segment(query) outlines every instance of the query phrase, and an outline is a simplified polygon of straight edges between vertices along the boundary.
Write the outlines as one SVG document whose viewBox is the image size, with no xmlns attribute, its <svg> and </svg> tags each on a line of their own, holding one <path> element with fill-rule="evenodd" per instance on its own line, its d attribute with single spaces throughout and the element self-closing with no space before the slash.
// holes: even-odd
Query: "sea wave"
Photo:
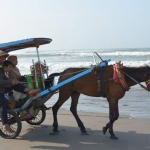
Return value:
<svg viewBox="0 0 150 150">
<path fill-rule="evenodd" d="M 49 72 L 54 73 L 52 72 L 57 72 L 61 71 L 60 72 L 68 68 L 73 67 L 80 67 L 78 68 L 85 67 L 90 68 L 92 64 L 93 65 L 94 65 L 92 61 L 88 62 L 90 61 L 86 62 L 47 62 L 47 66 L 49 67 Z M 122 61 L 123 65 L 126 66 L 133 67 L 131 66 L 137 67 L 141 66 L 148 65 L 150 66 L 150 60 L 146 60 L 148 61 Z M 30 73 L 30 66 L 33 64 L 30 62 L 21 62 L 21 60 L 19 60 L 20 64 L 19 62 L 18 67 L 19 68 L 21 72 L 26 73 Z M 111 61 L 110 63 L 109 61 L 109 65 L 115 64 L 116 63 L 115 61 Z"/>
<path fill-rule="evenodd" d="M 93 52 L 92 51 L 90 52 L 82 51 L 84 52 L 75 52 L 77 51 L 72 52 L 64 51 L 65 52 L 61 51 L 43 51 L 38 53 L 41 55 L 39 56 L 44 57 L 58 57 L 65 56 L 63 57 L 71 56 L 71 57 L 75 56 L 84 57 L 93 56 Z M 101 56 L 139 56 L 139 57 L 143 56 L 147 56 L 149 55 L 150 57 L 150 52 L 148 51 L 131 51 L 133 52 L 129 51 L 115 51 L 105 52 L 97 51 L 97 53 Z M 25 57 L 36 57 L 37 55 L 35 51 L 28 51 L 24 52 L 21 51 L 17 52 L 13 52 L 9 54 L 14 54 L 18 56 Z"/>
</svg>

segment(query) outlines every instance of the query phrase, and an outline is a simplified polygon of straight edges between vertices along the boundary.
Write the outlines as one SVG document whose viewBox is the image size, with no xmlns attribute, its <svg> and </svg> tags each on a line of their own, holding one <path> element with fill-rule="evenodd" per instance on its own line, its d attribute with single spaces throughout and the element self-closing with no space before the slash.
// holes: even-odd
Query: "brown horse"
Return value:
<svg viewBox="0 0 150 150">
<path fill-rule="evenodd" d="M 102 92 L 98 90 L 97 77 L 97 76 L 94 71 L 76 80 L 65 85 L 59 89 L 59 98 L 58 100 L 52 108 L 54 121 L 53 124 L 53 130 L 55 133 L 59 132 L 58 129 L 57 113 L 62 104 L 71 97 L 72 100 L 70 110 L 75 118 L 80 129 L 82 133 L 87 134 L 87 132 L 84 125 L 80 119 L 77 113 L 77 106 L 79 98 L 79 97 L 81 93 L 88 96 L 99 97 L 104 97 L 107 99 L 109 106 L 109 118 L 110 120 L 103 129 L 103 131 L 104 135 L 109 128 L 110 138 L 113 139 L 117 139 L 113 131 L 113 123 L 118 119 L 119 115 L 118 100 L 125 96 L 126 90 L 120 85 L 122 84 L 115 83 L 113 79 L 113 65 L 103 67 L 102 70 L 103 94 L 102 93 Z M 125 67 L 121 69 L 123 71 L 139 82 L 143 82 L 149 79 L 150 79 L 150 67 L 146 66 L 142 66 L 144 67 Z M 59 82 L 60 82 L 69 78 L 80 72 L 88 68 L 70 68 L 65 70 L 64 70 L 59 78 Z M 125 74 L 125 79 L 129 87 L 134 85 L 138 83 L 136 83 L 127 76 Z"/>
</svg>

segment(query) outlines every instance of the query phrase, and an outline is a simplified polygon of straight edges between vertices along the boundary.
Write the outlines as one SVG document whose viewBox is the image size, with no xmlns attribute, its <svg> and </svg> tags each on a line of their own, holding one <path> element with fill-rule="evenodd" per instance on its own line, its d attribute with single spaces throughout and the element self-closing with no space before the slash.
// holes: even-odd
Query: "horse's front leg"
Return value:
<svg viewBox="0 0 150 150">
<path fill-rule="evenodd" d="M 118 118 L 119 116 L 118 103 L 116 107 L 118 108 L 115 108 L 115 110 L 111 112 L 109 117 L 110 121 L 109 128 L 109 132 L 111 136 L 109 137 L 112 139 L 118 139 L 115 135 L 113 131 L 113 124 Z"/>
<path fill-rule="evenodd" d="M 110 122 L 105 125 L 107 126 L 103 127 L 103 133 L 105 134 L 109 127 L 109 132 L 111 136 L 109 137 L 112 139 L 118 139 L 115 135 L 113 131 L 113 123 L 117 120 L 119 116 L 118 101 L 117 102 L 113 103 L 115 102 L 109 102 L 109 116 Z"/>
<path fill-rule="evenodd" d="M 82 133 L 82 134 L 87 135 L 88 134 L 83 123 L 80 119 L 77 113 L 77 107 L 78 101 L 80 94 L 79 92 L 75 91 L 73 91 L 71 95 L 72 100 L 70 110 L 75 118 L 80 129 Z"/>
<path fill-rule="evenodd" d="M 70 96 L 71 95 L 69 91 L 68 90 L 67 94 L 59 93 L 59 99 L 58 100 L 52 108 L 53 114 L 53 121 L 54 119 L 53 126 L 53 132 L 58 133 L 59 132 L 58 127 L 57 113 L 59 109 L 62 105 Z"/>
<path fill-rule="evenodd" d="M 59 132 L 58 127 L 57 114 L 59 108 L 58 107 L 57 103 L 52 107 L 53 115 L 53 132 L 58 133 Z"/>
</svg>

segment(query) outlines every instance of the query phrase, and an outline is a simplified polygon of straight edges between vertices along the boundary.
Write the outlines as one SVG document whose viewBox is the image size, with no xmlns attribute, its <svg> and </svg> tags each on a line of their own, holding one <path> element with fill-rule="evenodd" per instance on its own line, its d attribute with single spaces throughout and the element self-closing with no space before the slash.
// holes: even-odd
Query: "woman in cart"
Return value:
<svg viewBox="0 0 150 150">
<path fill-rule="evenodd" d="M 28 81 L 24 81 L 27 79 L 23 76 L 21 76 L 21 74 L 18 68 L 17 67 L 18 62 L 17 57 L 18 56 L 13 55 L 9 55 L 11 56 L 8 56 L 7 60 L 11 62 L 12 66 L 12 68 L 9 72 L 8 75 L 9 79 L 13 80 L 14 79 L 18 79 L 16 80 L 26 82 Z M 13 96 L 14 100 L 18 102 L 19 103 L 17 104 L 22 103 L 24 102 L 24 98 L 26 98 L 27 94 L 21 93 L 14 90 L 13 91 Z"/>
</svg>

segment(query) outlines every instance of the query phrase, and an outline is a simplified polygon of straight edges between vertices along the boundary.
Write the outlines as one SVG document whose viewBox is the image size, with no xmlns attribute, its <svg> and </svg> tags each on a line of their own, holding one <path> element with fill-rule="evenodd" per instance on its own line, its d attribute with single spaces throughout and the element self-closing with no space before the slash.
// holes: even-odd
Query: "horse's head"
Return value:
<svg viewBox="0 0 150 150">
<path fill-rule="evenodd" d="M 128 73 L 128 77 L 126 74 L 125 78 L 127 82 L 130 86 L 132 86 L 136 84 L 138 83 L 136 82 L 145 82 L 147 86 L 148 89 L 150 89 L 150 67 L 146 65 L 147 66 L 137 67 L 125 67 L 121 69 L 124 71 L 127 75 Z"/>
</svg>

